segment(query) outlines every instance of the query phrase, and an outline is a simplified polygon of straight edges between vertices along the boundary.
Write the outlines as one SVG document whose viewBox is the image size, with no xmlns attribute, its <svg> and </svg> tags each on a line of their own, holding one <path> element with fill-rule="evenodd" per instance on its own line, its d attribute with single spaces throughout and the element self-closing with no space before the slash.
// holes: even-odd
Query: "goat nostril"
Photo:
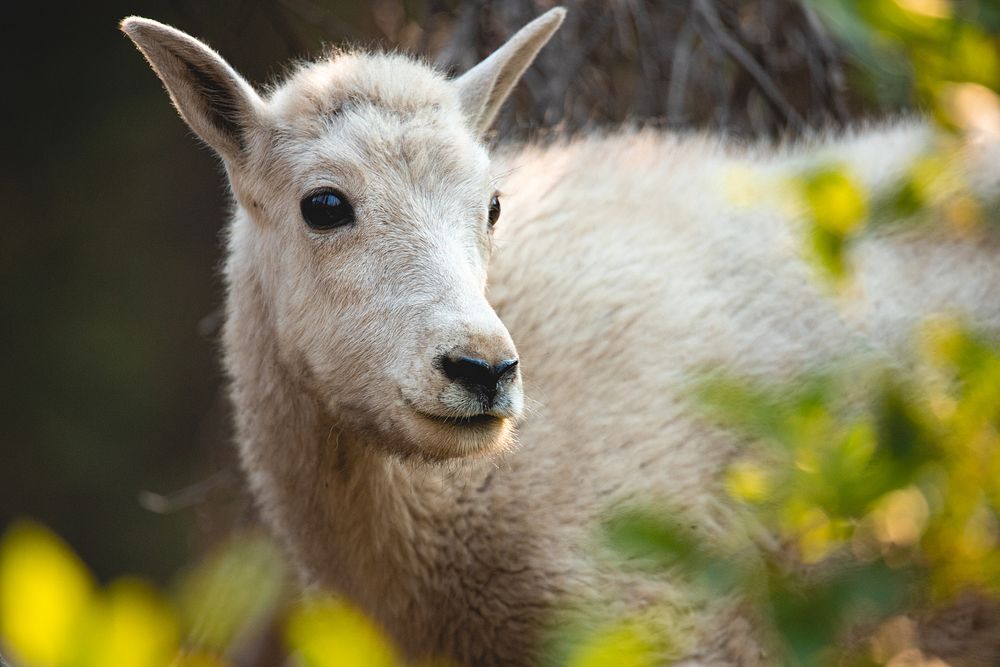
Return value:
<svg viewBox="0 0 1000 667">
<path fill-rule="evenodd" d="M 441 369 L 449 379 L 462 385 L 470 390 L 484 392 L 491 400 L 495 394 L 500 380 L 514 369 L 518 363 L 516 359 L 502 361 L 494 367 L 483 359 L 467 357 L 455 357 L 443 356 L 441 360 Z"/>
<path fill-rule="evenodd" d="M 488 391 L 495 387 L 496 382 L 492 366 L 484 360 L 476 358 L 464 357 L 451 358 L 446 356 L 442 360 L 442 369 L 445 375 L 451 380 L 459 383 L 470 388 L 482 388 Z"/>
<path fill-rule="evenodd" d="M 508 359 L 500 362 L 496 365 L 495 371 L 496 377 L 498 381 L 504 377 L 507 374 L 512 371 L 518 366 L 518 359 Z"/>
</svg>

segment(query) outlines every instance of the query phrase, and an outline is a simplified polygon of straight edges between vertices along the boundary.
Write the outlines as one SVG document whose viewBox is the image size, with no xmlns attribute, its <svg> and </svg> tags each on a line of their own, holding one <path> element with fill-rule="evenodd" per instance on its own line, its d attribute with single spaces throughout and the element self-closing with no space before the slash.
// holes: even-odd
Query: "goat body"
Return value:
<svg viewBox="0 0 1000 667">
<path fill-rule="evenodd" d="M 689 378 L 709 366 L 778 381 L 856 353 L 894 360 L 924 316 L 944 310 L 965 313 L 977 326 L 1000 330 L 998 239 L 922 227 L 871 234 L 852 255 L 858 285 L 849 312 L 841 309 L 801 257 L 801 213 L 768 201 L 766 184 L 780 185 L 810 165 L 834 162 L 875 190 L 896 180 L 931 142 L 931 133 L 922 123 L 898 122 L 780 149 L 729 146 L 711 137 L 628 131 L 500 150 L 491 161 L 481 138 L 510 89 L 563 18 L 556 9 L 529 25 L 486 61 L 454 82 L 404 56 L 343 54 L 301 68 L 285 83 L 262 98 L 205 45 L 163 24 L 128 18 L 123 25 L 165 83 L 183 118 L 226 162 L 236 213 L 229 227 L 225 342 L 242 463 L 266 521 L 287 548 L 307 583 L 348 596 L 380 623 L 410 659 L 443 656 L 467 664 L 534 664 L 546 636 L 574 611 L 597 607 L 611 614 L 668 614 L 687 645 L 676 649 L 703 665 L 765 663 L 765 641 L 738 599 L 710 600 L 677 577 L 657 577 L 622 570 L 596 545 L 595 525 L 627 504 L 662 503 L 709 538 L 751 547 L 719 476 L 740 448 L 740 438 L 702 419 L 689 401 Z M 459 362 L 511 370 L 491 377 L 489 391 L 441 370 Z M 760 201 L 739 202 L 729 193 L 734 180 L 750 178 Z M 333 207 L 326 230 L 308 217 L 307 205 Z M 495 188 L 503 202 L 503 214 L 493 231 Z"/>
</svg>

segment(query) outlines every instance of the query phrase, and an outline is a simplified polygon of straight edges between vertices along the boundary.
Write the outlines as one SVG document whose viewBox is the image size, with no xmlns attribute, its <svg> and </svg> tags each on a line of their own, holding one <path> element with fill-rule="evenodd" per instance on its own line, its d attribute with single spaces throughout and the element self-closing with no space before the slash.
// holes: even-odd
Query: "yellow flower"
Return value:
<svg viewBox="0 0 1000 667">
<path fill-rule="evenodd" d="M 86 648 L 82 652 L 86 659 L 83 664 L 93 667 L 112 665 L 119 667 L 157 667 L 169 664 L 176 653 L 179 634 L 177 622 L 172 610 L 151 586 L 138 579 L 122 578 L 111 584 L 106 592 L 93 607 L 88 619 Z"/>
<path fill-rule="evenodd" d="M 602 667 L 606 665 L 614 665 L 618 667 L 649 667 L 660 663 L 652 639 L 651 632 L 639 623 L 625 621 L 611 626 L 594 634 L 581 644 L 572 654 L 567 667 Z"/>
<path fill-rule="evenodd" d="M 305 667 L 391 667 L 398 663 L 393 648 L 377 627 L 359 611 L 342 601 L 334 599 L 322 599 L 308 602 L 294 611 L 287 624 L 286 637 L 290 648 Z"/>
<path fill-rule="evenodd" d="M 18 521 L 10 527 L 0 543 L 0 640 L 16 662 L 39 667 L 66 665 L 75 655 L 83 620 L 94 594 L 94 583 L 90 574 L 82 563 L 63 541 L 41 525 L 27 521 Z"/>
</svg>

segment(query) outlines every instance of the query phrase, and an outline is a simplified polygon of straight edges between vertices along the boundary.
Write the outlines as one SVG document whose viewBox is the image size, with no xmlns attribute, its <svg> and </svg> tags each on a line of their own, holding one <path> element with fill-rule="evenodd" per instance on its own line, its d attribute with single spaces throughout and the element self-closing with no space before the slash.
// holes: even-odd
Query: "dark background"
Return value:
<svg viewBox="0 0 1000 667">
<path fill-rule="evenodd" d="M 0 178 L 2 208 L 0 332 L 0 528 L 19 515 L 43 521 L 66 539 L 101 578 L 136 571 L 162 581 L 212 541 L 253 516 L 233 463 L 217 348 L 220 240 L 229 199 L 220 165 L 179 120 L 155 75 L 116 24 L 130 13 L 155 18 L 205 39 L 251 81 L 260 84 L 280 75 L 290 58 L 321 55 L 325 42 L 391 46 L 428 54 L 461 71 L 496 47 L 512 31 L 553 3 L 537 0 L 458 2 L 238 1 L 102 2 L 22 6 L 1 27 L 5 127 Z M 566 24 L 529 74 L 498 125 L 501 137 L 550 135 L 630 120 L 662 124 L 674 128 L 708 127 L 742 137 L 777 137 L 837 126 L 863 106 L 852 96 L 839 49 L 812 16 L 792 0 L 618 1 L 567 2 L 571 12 Z"/>
</svg>

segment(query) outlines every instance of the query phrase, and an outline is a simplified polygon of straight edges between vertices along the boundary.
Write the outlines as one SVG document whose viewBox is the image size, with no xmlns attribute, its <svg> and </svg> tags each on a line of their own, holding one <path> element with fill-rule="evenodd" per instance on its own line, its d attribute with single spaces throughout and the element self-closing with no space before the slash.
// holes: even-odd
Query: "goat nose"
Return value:
<svg viewBox="0 0 1000 667">
<path fill-rule="evenodd" d="M 449 379 L 462 385 L 471 391 L 484 393 L 492 401 L 501 380 L 515 369 L 518 363 L 517 359 L 504 360 L 493 366 L 483 359 L 464 356 L 453 357 L 444 355 L 441 360 L 441 367 L 444 373 Z"/>
</svg>

